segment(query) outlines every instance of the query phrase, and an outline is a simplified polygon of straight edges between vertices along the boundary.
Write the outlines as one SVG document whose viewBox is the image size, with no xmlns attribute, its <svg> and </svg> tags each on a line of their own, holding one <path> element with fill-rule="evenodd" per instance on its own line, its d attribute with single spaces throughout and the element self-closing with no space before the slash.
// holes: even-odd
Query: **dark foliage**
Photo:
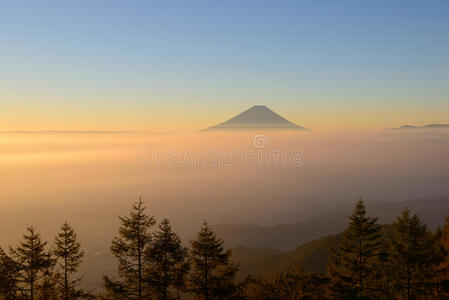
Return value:
<svg viewBox="0 0 449 300">
<path fill-rule="evenodd" d="M 143 203 L 140 199 L 133 206 L 129 217 L 120 218 L 121 225 L 118 237 L 113 240 L 111 250 L 118 261 L 118 280 L 104 276 L 105 291 L 97 295 L 79 289 L 80 277 L 76 276 L 84 254 L 74 231 L 68 223 L 64 224 L 56 238 L 54 246 L 50 249 L 33 227 L 29 227 L 20 244 L 6 253 L 0 247 L 0 299 L 36 299 L 40 300 L 79 299 L 149 299 L 172 300 L 189 299 L 214 300 L 385 300 L 438 300 L 449 299 L 449 218 L 444 227 L 433 232 L 418 217 L 406 208 L 393 224 L 380 226 L 375 217 L 368 217 L 362 200 L 357 203 L 349 220 L 348 227 L 343 233 L 322 238 L 299 247 L 291 253 L 283 254 L 267 249 L 255 250 L 239 248 L 239 256 L 250 260 L 253 268 L 259 270 L 259 276 L 250 275 L 239 282 L 236 278 L 239 266 L 231 261 L 231 251 L 224 248 L 222 240 L 218 238 L 210 226 L 205 222 L 189 249 L 183 246 L 179 237 L 172 229 L 169 221 L 165 219 L 160 223 L 156 232 L 151 230 L 156 221 L 146 213 Z M 271 267 L 264 267 L 264 256 L 257 253 L 265 253 Z M 328 260 L 327 271 L 323 267 Z"/>
</svg>

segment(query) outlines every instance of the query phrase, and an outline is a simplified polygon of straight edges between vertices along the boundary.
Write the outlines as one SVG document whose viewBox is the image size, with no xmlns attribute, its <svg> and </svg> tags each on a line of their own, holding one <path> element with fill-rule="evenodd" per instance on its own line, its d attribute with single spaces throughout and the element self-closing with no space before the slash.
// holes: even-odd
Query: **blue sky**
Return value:
<svg viewBox="0 0 449 300">
<path fill-rule="evenodd" d="M 0 5 L 0 104 L 0 126 L 6 129 L 38 128 L 42 129 L 99 128 L 196 128 L 223 120 L 254 104 L 265 104 L 292 120 L 308 127 L 324 128 L 332 124 L 337 127 L 366 128 L 400 125 L 404 123 L 449 122 L 449 1 L 94 1 L 9 1 L 1 0 Z M 83 122 L 79 122 L 79 114 L 83 114 Z"/>
</svg>

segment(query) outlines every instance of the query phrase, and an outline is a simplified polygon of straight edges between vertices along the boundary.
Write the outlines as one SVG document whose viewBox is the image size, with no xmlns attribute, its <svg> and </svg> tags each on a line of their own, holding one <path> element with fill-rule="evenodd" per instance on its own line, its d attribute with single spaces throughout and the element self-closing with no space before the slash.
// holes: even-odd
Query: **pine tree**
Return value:
<svg viewBox="0 0 449 300">
<path fill-rule="evenodd" d="M 144 271 L 148 265 L 144 255 L 151 243 L 151 234 L 150 229 L 155 223 L 153 216 L 148 216 L 145 212 L 145 207 L 141 198 L 133 206 L 131 211 L 129 217 L 120 217 L 121 225 L 119 232 L 119 236 L 114 239 L 112 243 L 111 250 L 118 261 L 118 274 L 121 280 L 115 280 L 111 279 L 106 276 L 104 278 L 106 290 L 112 295 L 121 299 L 136 299 L 140 300 L 146 298 L 146 294 L 148 294 L 148 290 L 145 286 Z"/>
<path fill-rule="evenodd" d="M 16 289 L 19 266 L 6 254 L 2 248 L 0 248 L 0 299 L 14 299 L 16 296 Z"/>
<path fill-rule="evenodd" d="M 56 286 L 57 284 L 57 273 L 55 273 L 54 267 L 56 263 L 56 259 L 52 257 L 52 254 L 48 251 L 47 256 L 51 262 L 43 272 L 43 276 L 40 282 L 39 286 L 39 290 L 37 293 L 37 299 L 42 300 L 59 300 L 60 298 L 57 292 Z"/>
<path fill-rule="evenodd" d="M 301 282 L 303 278 L 303 271 L 295 269 L 284 271 L 279 273 L 272 281 L 273 288 L 275 289 L 275 294 L 279 299 L 292 300 L 300 299 L 302 296 Z"/>
<path fill-rule="evenodd" d="M 207 222 L 204 222 L 196 240 L 191 241 L 191 250 L 190 255 L 192 270 L 190 279 L 191 287 L 191 291 L 199 298 L 204 300 L 219 299 L 226 299 L 236 291 L 236 287 L 234 283 L 234 278 L 238 270 L 238 266 L 230 262 L 231 250 L 224 251 L 223 244 L 223 240 L 217 238 L 215 234 L 211 229 Z"/>
<path fill-rule="evenodd" d="M 395 269 L 396 274 L 395 279 L 397 296 L 403 299 L 411 300 L 423 295 L 427 295 L 427 281 L 433 277 L 431 264 L 432 266 L 433 243 L 431 235 L 428 231 L 426 223 L 424 225 L 417 215 L 410 216 L 410 211 L 406 208 L 401 215 L 393 225 L 395 231 L 391 254 Z"/>
<path fill-rule="evenodd" d="M 393 292 L 393 288 L 392 281 L 395 275 L 394 265 L 393 265 L 390 253 L 391 243 L 392 238 L 390 233 L 383 232 L 383 238 L 381 242 L 381 245 L 378 258 L 374 267 L 373 274 L 374 275 L 371 283 L 374 287 L 376 298 L 380 300 L 383 299 L 387 300 L 392 299 Z M 390 232 L 391 227 L 388 227 Z"/>
<path fill-rule="evenodd" d="M 174 298 L 170 291 L 174 287 L 184 284 L 179 280 L 183 280 L 179 276 L 188 264 L 187 259 L 187 248 L 183 247 L 179 236 L 173 232 L 169 221 L 165 218 L 159 226 L 159 228 L 154 234 L 151 246 L 146 253 L 147 259 L 149 262 L 149 268 L 146 274 L 150 283 L 156 294 L 157 299 L 165 300 L 174 299 Z"/>
<path fill-rule="evenodd" d="M 188 289 L 187 282 L 188 284 L 187 277 L 187 276 L 190 270 L 190 264 L 188 260 L 182 262 L 176 267 L 175 272 L 175 276 L 173 285 L 176 290 L 176 295 L 177 295 L 176 299 L 179 300 L 181 299 L 181 295 L 182 293 L 187 291 Z M 189 254 L 188 249 L 185 249 L 185 255 L 188 257 Z"/>
<path fill-rule="evenodd" d="M 61 226 L 61 230 L 55 238 L 54 249 L 54 253 L 59 260 L 59 266 L 62 272 L 62 283 L 61 281 L 63 300 L 74 299 L 82 292 L 76 288 L 80 281 L 80 279 L 71 280 L 71 276 L 77 272 L 85 253 L 81 250 L 81 246 L 77 239 L 77 235 L 67 221 Z"/>
<path fill-rule="evenodd" d="M 329 278 L 323 274 L 311 272 L 310 271 L 303 273 L 303 277 L 301 285 L 302 293 L 302 299 L 313 300 L 323 300 L 328 299 L 328 290 Z"/>
<path fill-rule="evenodd" d="M 447 259 L 449 253 L 445 243 L 446 238 L 444 232 L 441 228 L 438 228 L 432 236 L 433 248 L 433 252 L 428 267 L 432 269 L 433 276 L 427 283 L 427 289 L 431 291 L 433 298 L 439 300 L 446 296 L 443 288 L 444 284 L 448 277 L 449 272 L 449 268 L 447 264 Z"/>
<path fill-rule="evenodd" d="M 239 289 L 248 287 L 248 283 L 250 283 L 249 288 L 256 283 L 260 286 L 255 291 L 247 290 L 247 295 L 249 299 L 264 299 L 295 300 L 299 299 L 310 300 L 324 300 L 329 299 L 328 290 L 327 288 L 329 279 L 323 274 L 314 273 L 309 271 L 306 272 L 300 269 L 293 267 L 277 273 L 272 279 L 265 282 L 263 281 L 255 281 L 248 278 L 246 279 L 239 285 Z"/>
<path fill-rule="evenodd" d="M 49 253 L 45 249 L 47 242 L 42 242 L 40 236 L 33 227 L 29 227 L 26 234 L 23 237 L 24 239 L 16 249 L 10 248 L 10 255 L 14 262 L 19 265 L 18 282 L 18 290 L 30 300 L 34 300 L 38 290 L 40 281 L 47 275 L 46 271 L 53 266 L 54 261 Z"/>
<path fill-rule="evenodd" d="M 337 250 L 333 253 L 329 267 L 329 271 L 333 277 L 332 282 L 332 288 L 335 294 L 344 299 L 368 299 L 372 297 L 373 292 L 370 288 L 369 282 L 372 278 L 374 268 L 372 268 L 379 254 L 380 247 L 381 227 L 376 224 L 378 218 L 367 217 L 365 207 L 361 199 L 359 200 L 350 218 L 349 225 Z"/>
<path fill-rule="evenodd" d="M 436 269 L 436 275 L 438 279 L 437 282 L 438 284 L 436 288 L 436 299 L 440 300 L 441 299 L 449 298 L 449 219 L 447 216 L 445 219 L 445 224 L 443 228 L 439 233 L 437 231 L 437 237 L 439 234 L 439 250 L 443 255 L 443 256 Z"/>
</svg>

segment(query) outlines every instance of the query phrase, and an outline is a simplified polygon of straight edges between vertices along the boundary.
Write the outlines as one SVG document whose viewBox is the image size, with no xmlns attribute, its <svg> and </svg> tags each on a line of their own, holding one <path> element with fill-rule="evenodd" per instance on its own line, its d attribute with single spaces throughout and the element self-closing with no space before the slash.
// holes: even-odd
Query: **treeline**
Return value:
<svg viewBox="0 0 449 300">
<path fill-rule="evenodd" d="M 64 223 L 52 246 L 43 241 L 33 227 L 28 228 L 22 242 L 15 248 L 10 247 L 8 253 L 0 248 L 0 299 L 139 299 L 151 299 L 172 300 L 178 299 L 225 300 L 280 300 L 399 299 L 413 300 L 449 299 L 449 218 L 444 227 L 433 232 L 418 217 L 406 209 L 392 225 L 379 225 L 376 218 L 368 216 L 362 200 L 358 202 L 349 220 L 349 224 L 338 246 L 332 249 L 326 273 L 316 273 L 293 267 L 266 277 L 248 277 L 239 283 L 235 278 L 239 266 L 230 261 L 231 251 L 224 249 L 222 240 L 217 237 L 205 221 L 200 231 L 188 247 L 184 246 L 166 218 L 157 225 L 154 218 L 146 212 L 143 202 L 139 200 L 133 206 L 128 216 L 120 218 L 121 224 L 118 236 L 112 241 L 111 250 L 117 261 L 117 274 L 113 277 L 105 276 L 103 291 L 86 291 L 80 288 L 81 279 L 76 274 L 84 256 L 76 234 L 68 223 Z"/>
<path fill-rule="evenodd" d="M 288 269 L 268 278 L 248 278 L 239 285 L 243 291 L 243 299 L 290 300 L 309 299 L 324 300 L 328 299 L 367 300 L 436 300 L 449 299 L 449 219 L 446 218 L 444 227 L 433 232 L 422 222 L 418 216 L 405 209 L 392 225 L 379 225 L 376 218 L 368 216 L 363 202 L 359 200 L 350 218 L 348 227 L 343 234 L 342 239 L 334 249 L 330 249 L 327 270 L 325 274 L 309 272 L 293 268 Z"/>
<path fill-rule="evenodd" d="M 183 246 L 178 235 L 173 232 L 168 220 L 164 219 L 155 231 L 150 231 L 155 224 L 154 218 L 146 214 L 141 199 L 134 205 L 129 217 L 120 218 L 121 224 L 119 235 L 112 242 L 111 250 L 118 262 L 118 278 L 104 277 L 104 285 L 106 292 L 99 297 L 103 299 L 181 299 L 186 292 L 200 299 L 228 299 L 236 293 L 237 284 L 233 280 L 239 268 L 230 261 L 231 251 L 225 251 L 223 247 L 223 240 L 218 239 L 207 223 L 204 223 L 196 239 L 190 242 L 190 249 Z"/>
<path fill-rule="evenodd" d="M 5 299 L 72 299 L 83 298 L 87 299 L 93 296 L 79 288 L 80 279 L 72 277 L 78 270 L 84 255 L 79 242 L 77 240 L 77 235 L 67 222 L 62 225 L 59 233 L 55 238 L 52 247 L 47 247 L 49 242 L 43 242 L 39 233 L 37 233 L 34 227 L 29 227 L 20 244 L 15 248 L 10 247 L 8 255 L 4 250 L 0 248 L 0 298 Z"/>
<path fill-rule="evenodd" d="M 8 254 L 0 247 L 0 299 L 37 299 L 41 300 L 66 299 L 182 299 L 186 297 L 204 299 L 230 299 L 236 295 L 238 286 L 234 279 L 239 267 L 230 261 L 231 251 L 223 249 L 223 240 L 218 238 L 205 221 L 195 240 L 191 241 L 190 249 L 182 245 L 181 240 L 177 234 L 173 232 L 169 221 L 165 218 L 157 227 L 153 216 L 147 214 L 143 203 L 140 199 L 133 206 L 128 217 L 120 217 L 121 224 L 118 235 L 112 242 L 111 251 L 117 260 L 117 275 L 113 277 L 104 276 L 104 291 L 99 292 L 87 291 L 80 288 L 81 279 L 76 274 L 84 256 L 76 234 L 69 224 L 65 222 L 51 247 L 43 240 L 33 227 L 28 228 L 22 242 L 15 248 L 10 247 Z"/>
</svg>

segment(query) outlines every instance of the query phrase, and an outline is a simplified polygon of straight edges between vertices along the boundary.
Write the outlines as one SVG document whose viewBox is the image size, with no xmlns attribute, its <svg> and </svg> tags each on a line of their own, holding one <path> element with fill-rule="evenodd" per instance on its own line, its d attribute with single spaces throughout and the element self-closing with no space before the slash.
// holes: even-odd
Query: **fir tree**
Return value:
<svg viewBox="0 0 449 300">
<path fill-rule="evenodd" d="M 146 253 L 149 264 L 149 269 L 147 270 L 147 274 L 149 282 L 156 294 L 157 299 L 165 300 L 174 299 L 174 298 L 170 291 L 171 291 L 173 287 L 181 287 L 183 284 L 181 275 L 188 265 L 187 258 L 187 248 L 183 247 L 179 236 L 173 232 L 169 221 L 165 218 L 159 226 L 159 228 L 154 234 L 151 246 Z M 178 290 L 178 299 L 179 297 L 179 288 Z"/>
<path fill-rule="evenodd" d="M 51 262 L 44 271 L 43 276 L 40 282 L 39 286 L 39 290 L 37 294 L 37 299 L 42 300 L 59 300 L 60 298 L 57 292 L 56 286 L 57 282 L 57 273 L 55 273 L 54 267 L 56 263 L 56 259 L 52 257 L 52 254 L 48 251 L 47 256 Z"/>
<path fill-rule="evenodd" d="M 393 292 L 393 287 L 392 282 L 394 278 L 395 274 L 395 269 L 391 257 L 390 253 L 391 243 L 392 237 L 390 236 L 390 232 L 386 233 L 384 231 L 378 258 L 374 267 L 373 274 L 374 275 L 371 283 L 374 287 L 376 298 L 380 300 L 383 299 L 387 300 L 392 299 Z M 390 227 L 387 228 L 390 230 Z"/>
<path fill-rule="evenodd" d="M 432 269 L 432 279 L 427 282 L 427 288 L 431 293 L 434 298 L 438 300 L 443 298 L 447 296 L 444 290 L 444 284 L 448 277 L 449 272 L 449 268 L 447 264 L 447 258 L 449 253 L 446 244 L 446 238 L 444 232 L 441 228 L 438 228 L 432 236 L 433 248 L 433 252 L 428 267 Z M 447 226 L 447 222 L 445 226 Z"/>
<path fill-rule="evenodd" d="M 187 291 L 188 289 L 187 280 L 187 276 L 190 270 L 190 264 L 188 260 L 186 261 L 180 262 L 175 269 L 175 276 L 173 285 L 176 290 L 176 295 L 177 295 L 176 299 L 179 300 L 181 299 L 181 295 L 182 293 Z M 188 249 L 185 249 L 185 255 L 188 257 L 189 254 Z"/>
<path fill-rule="evenodd" d="M 14 299 L 16 296 L 16 289 L 19 267 L 4 251 L 1 247 L 0 249 L 0 299 Z"/>
<path fill-rule="evenodd" d="M 368 282 L 370 281 L 374 270 L 373 266 L 379 254 L 380 247 L 381 227 L 376 224 L 378 218 L 374 218 L 366 216 L 366 210 L 362 200 L 359 200 L 350 218 L 349 225 L 340 244 L 338 249 L 333 253 L 329 269 L 332 276 L 332 286 L 335 293 L 344 299 L 364 299 L 371 298 L 373 293 Z"/>
<path fill-rule="evenodd" d="M 74 299 L 82 292 L 77 287 L 81 279 L 72 280 L 71 276 L 77 272 L 85 253 L 81 250 L 81 246 L 77 239 L 77 235 L 67 221 L 61 226 L 61 230 L 55 238 L 54 249 L 54 253 L 59 260 L 59 266 L 62 272 L 62 279 L 60 283 L 62 287 L 63 300 Z"/>
<path fill-rule="evenodd" d="M 447 216 L 445 219 L 445 224 L 442 230 L 437 235 L 439 234 L 439 252 L 443 254 L 443 256 L 436 269 L 437 282 L 438 284 L 436 287 L 436 299 L 442 299 L 449 298 L 449 219 Z"/>
<path fill-rule="evenodd" d="M 38 290 L 40 281 L 47 275 L 47 270 L 52 267 L 54 261 L 45 249 L 47 242 L 42 242 L 40 236 L 33 227 L 29 227 L 26 234 L 23 237 L 24 239 L 16 249 L 10 248 L 10 254 L 15 263 L 19 265 L 18 278 L 18 288 L 19 292 L 29 299 L 34 300 Z"/>
<path fill-rule="evenodd" d="M 432 278 L 432 269 L 433 241 L 427 229 L 427 225 L 422 223 L 417 215 L 410 216 L 410 211 L 406 208 L 401 215 L 393 225 L 395 231 L 391 254 L 395 269 L 395 279 L 397 296 L 403 299 L 410 300 L 426 294 L 426 287 L 428 280 Z"/>
<path fill-rule="evenodd" d="M 217 238 L 215 234 L 205 221 L 196 239 L 191 242 L 191 250 L 190 255 L 192 270 L 190 278 L 191 290 L 197 297 L 204 300 L 219 299 L 226 299 L 236 292 L 236 288 L 234 282 L 234 278 L 239 267 L 230 262 L 231 250 L 224 251 L 223 244 L 223 240 Z"/>
<path fill-rule="evenodd" d="M 118 261 L 118 274 L 121 280 L 115 280 L 111 279 L 106 276 L 104 278 L 106 290 L 112 295 L 121 299 L 136 299 L 140 300 L 148 297 L 149 290 L 145 286 L 144 271 L 148 266 L 148 262 L 145 258 L 144 254 L 150 245 L 151 241 L 151 234 L 150 229 L 155 223 L 154 218 L 146 214 L 143 201 L 140 198 L 133 206 L 131 211 L 129 217 L 120 217 L 121 225 L 119 232 L 119 236 L 114 239 L 112 243 L 111 250 Z"/>
</svg>

